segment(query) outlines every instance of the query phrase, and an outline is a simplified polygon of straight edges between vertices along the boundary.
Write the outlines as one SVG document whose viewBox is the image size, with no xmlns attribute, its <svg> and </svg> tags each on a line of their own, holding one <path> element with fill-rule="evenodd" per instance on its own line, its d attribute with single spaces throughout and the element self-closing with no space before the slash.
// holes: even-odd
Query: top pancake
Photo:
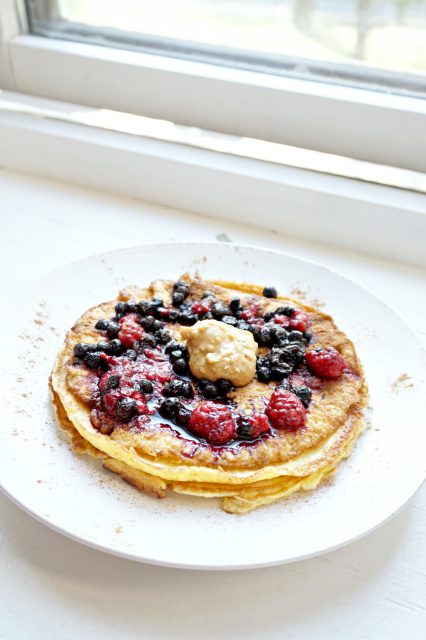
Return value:
<svg viewBox="0 0 426 640">
<path fill-rule="evenodd" d="M 182 277 L 190 286 L 190 298 L 199 299 L 206 290 L 212 291 L 219 300 L 228 301 L 238 294 L 244 306 L 257 301 L 265 312 L 288 303 L 307 312 L 311 322 L 310 329 L 315 337 L 315 346 L 332 346 L 340 352 L 349 367 L 337 380 L 323 380 L 318 390 L 314 389 L 305 428 L 292 432 L 281 432 L 246 446 L 228 447 L 216 447 L 195 439 L 183 437 L 171 427 L 148 424 L 139 425 L 137 429 L 118 422 L 110 435 L 101 434 L 91 423 L 90 415 L 93 392 L 98 380 L 96 373 L 85 368 L 73 366 L 73 346 L 79 342 L 98 342 L 101 334 L 93 327 L 100 317 L 113 317 L 116 300 L 101 304 L 84 313 L 67 335 L 64 347 L 57 359 L 52 376 L 52 385 L 68 417 L 82 437 L 102 452 L 135 468 L 168 480 L 225 483 L 252 482 L 284 475 L 305 476 L 338 459 L 340 445 L 351 436 L 351 422 L 348 417 L 355 408 L 364 404 L 366 393 L 362 370 L 352 342 L 337 328 L 330 316 L 285 296 L 269 300 L 261 295 L 261 288 L 249 284 L 215 283 L 186 275 Z M 264 384 L 255 379 L 244 387 L 238 388 L 230 394 L 239 408 L 257 407 L 263 411 L 277 383 Z M 172 282 L 158 280 L 145 290 L 133 286 L 119 293 L 118 301 L 148 299 L 155 295 L 170 303 Z M 170 325 L 169 329 L 174 332 L 179 341 L 179 325 Z"/>
</svg>

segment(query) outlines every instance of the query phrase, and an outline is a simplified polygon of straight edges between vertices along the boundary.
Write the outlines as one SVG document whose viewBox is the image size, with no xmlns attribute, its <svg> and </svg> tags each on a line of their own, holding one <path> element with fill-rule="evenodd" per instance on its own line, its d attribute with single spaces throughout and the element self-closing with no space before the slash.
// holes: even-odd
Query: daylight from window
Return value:
<svg viewBox="0 0 426 640">
<path fill-rule="evenodd" d="M 78 23 L 100 29 L 111 29 L 153 37 L 162 37 L 248 51 L 339 63 L 354 63 L 383 69 L 426 74 L 426 0 L 230 0 L 65 0 L 29 0 L 33 19 L 43 22 Z"/>
</svg>

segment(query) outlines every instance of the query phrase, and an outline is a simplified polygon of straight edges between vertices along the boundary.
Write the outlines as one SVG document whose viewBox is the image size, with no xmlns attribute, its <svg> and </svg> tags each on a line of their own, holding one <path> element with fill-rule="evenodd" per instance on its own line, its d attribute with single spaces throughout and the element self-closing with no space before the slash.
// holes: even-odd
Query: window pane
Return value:
<svg viewBox="0 0 426 640">
<path fill-rule="evenodd" d="M 40 34 L 128 47 L 199 59 L 209 59 L 215 62 L 281 73 L 326 77 L 333 80 L 355 83 L 363 82 L 404 91 L 426 91 L 426 0 L 141 0 L 28 0 L 32 31 Z"/>
</svg>

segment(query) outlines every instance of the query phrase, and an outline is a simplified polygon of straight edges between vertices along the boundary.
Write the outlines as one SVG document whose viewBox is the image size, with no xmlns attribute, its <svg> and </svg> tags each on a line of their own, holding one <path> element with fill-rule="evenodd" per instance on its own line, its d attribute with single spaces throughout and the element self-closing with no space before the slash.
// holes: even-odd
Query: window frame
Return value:
<svg viewBox="0 0 426 640">
<path fill-rule="evenodd" d="M 422 193 L 281 165 L 272 165 L 266 162 L 165 141 L 104 129 L 56 118 L 57 110 L 74 114 L 76 106 L 4 91 L 0 100 L 0 167 L 6 169 L 133 198 L 180 210 L 184 216 L 189 212 L 282 233 L 317 243 L 322 243 L 420 267 L 426 267 L 424 240 L 426 236 L 426 196 Z"/>
<path fill-rule="evenodd" d="M 405 96 L 323 82 L 280 76 L 159 55 L 30 35 L 25 17 L 24 0 L 2 0 L 0 11 L 0 52 L 4 61 L 0 68 L 0 87 L 27 94 L 99 108 L 105 108 L 172 121 L 176 123 L 239 136 L 256 138 L 416 171 L 426 171 L 426 100 L 417 97 Z"/>
</svg>

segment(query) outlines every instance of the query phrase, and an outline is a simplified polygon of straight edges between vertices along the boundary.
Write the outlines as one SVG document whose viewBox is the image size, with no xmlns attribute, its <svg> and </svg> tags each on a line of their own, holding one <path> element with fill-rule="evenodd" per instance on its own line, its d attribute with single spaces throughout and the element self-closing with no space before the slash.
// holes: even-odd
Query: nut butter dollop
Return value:
<svg viewBox="0 0 426 640">
<path fill-rule="evenodd" d="M 243 386 L 249 383 L 254 378 L 256 370 L 256 356 L 258 347 L 251 333 L 215 320 L 202 320 L 190 327 L 181 327 L 181 336 L 186 341 L 190 357 L 189 366 L 193 375 L 199 378 L 205 378 L 213 382 L 221 378 L 229 379 L 235 386 Z"/>
</svg>

